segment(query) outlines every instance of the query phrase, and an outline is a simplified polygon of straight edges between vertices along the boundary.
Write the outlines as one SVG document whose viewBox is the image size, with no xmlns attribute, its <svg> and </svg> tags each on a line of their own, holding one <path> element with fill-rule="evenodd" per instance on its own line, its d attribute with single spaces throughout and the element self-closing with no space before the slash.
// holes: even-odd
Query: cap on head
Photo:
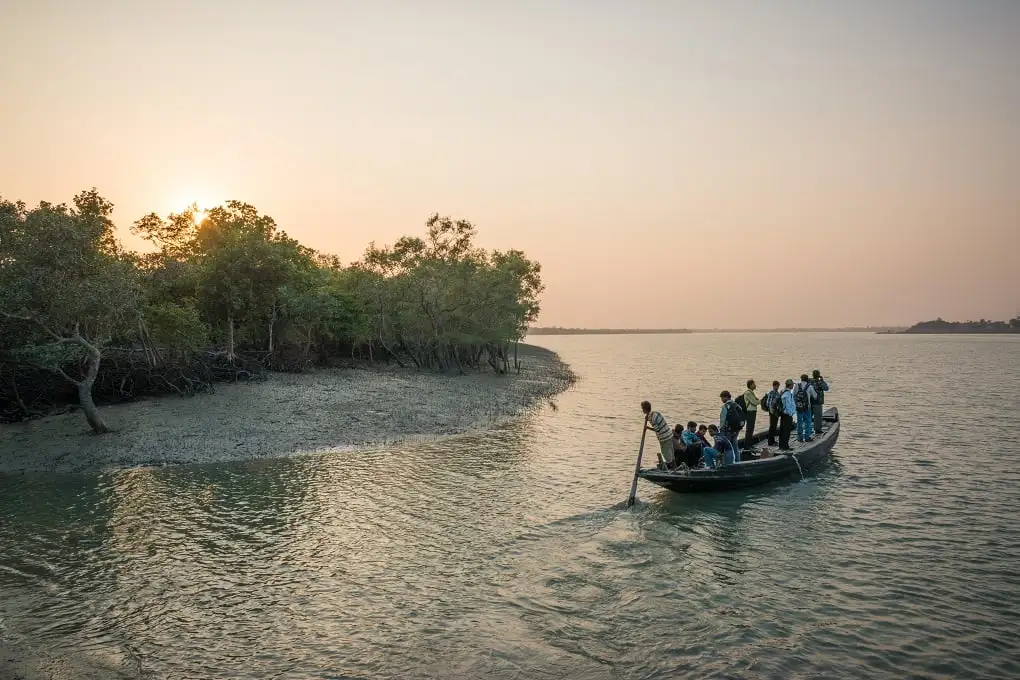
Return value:
<svg viewBox="0 0 1020 680">
<path fill-rule="evenodd" d="M 787 379 L 785 384 L 786 384 L 787 387 L 791 387 L 795 384 L 794 383 L 793 379 Z"/>
</svg>

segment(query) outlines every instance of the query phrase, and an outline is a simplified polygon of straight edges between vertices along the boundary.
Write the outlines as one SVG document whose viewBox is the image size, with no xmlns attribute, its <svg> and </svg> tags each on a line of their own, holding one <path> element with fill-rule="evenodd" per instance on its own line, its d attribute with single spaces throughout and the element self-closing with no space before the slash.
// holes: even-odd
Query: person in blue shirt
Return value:
<svg viewBox="0 0 1020 680">
<path fill-rule="evenodd" d="M 696 447 L 700 449 L 701 453 L 701 460 L 706 467 L 715 467 L 719 454 L 718 450 L 708 445 L 707 441 L 700 436 L 697 431 L 698 425 L 692 420 L 687 423 L 687 429 L 680 434 L 681 441 L 688 447 Z"/>
<path fill-rule="evenodd" d="M 697 424 L 694 420 L 687 423 L 687 429 L 681 433 L 682 440 L 688 445 L 696 445 L 706 443 L 697 435 Z"/>
<path fill-rule="evenodd" d="M 797 413 L 793 393 L 794 381 L 791 379 L 786 379 L 785 388 L 780 394 L 782 409 L 780 416 L 779 451 L 790 451 L 790 438 L 793 428 L 793 417 Z"/>
<path fill-rule="evenodd" d="M 813 429 L 812 422 L 813 404 L 817 399 L 816 394 L 809 381 L 807 374 L 801 374 L 801 380 L 797 385 L 793 393 L 797 416 L 797 427 L 798 441 L 803 442 L 813 441 L 812 435 Z"/>
</svg>

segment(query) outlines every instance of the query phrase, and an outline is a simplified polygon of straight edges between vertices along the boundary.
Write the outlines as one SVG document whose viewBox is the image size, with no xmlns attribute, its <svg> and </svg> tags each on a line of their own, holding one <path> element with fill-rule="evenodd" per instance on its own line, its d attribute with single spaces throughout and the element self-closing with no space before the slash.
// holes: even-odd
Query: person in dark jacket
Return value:
<svg viewBox="0 0 1020 680">
<path fill-rule="evenodd" d="M 812 404 L 813 416 L 812 420 L 813 424 L 814 433 L 818 435 L 822 434 L 822 418 L 824 410 L 824 393 L 829 390 L 829 386 L 822 376 L 819 369 L 813 370 L 813 376 L 810 382 L 816 394 L 816 399 Z"/>
<path fill-rule="evenodd" d="M 703 444 L 703 445 L 707 447 L 713 445 L 707 440 L 708 426 L 703 423 L 698 425 L 696 434 Z"/>
<path fill-rule="evenodd" d="M 720 415 L 720 422 L 718 428 L 719 432 L 718 435 L 713 435 L 716 444 L 716 448 L 720 450 L 725 454 L 725 447 L 728 446 L 732 451 L 734 462 L 740 462 L 740 457 L 739 446 L 738 442 L 739 430 L 734 431 L 729 422 L 729 410 L 740 407 L 735 404 L 729 391 L 725 390 L 720 393 L 722 404 Z"/>
<path fill-rule="evenodd" d="M 771 447 L 776 445 L 776 441 L 782 409 L 778 401 L 780 397 L 780 381 L 773 381 L 772 386 L 772 390 L 765 394 L 762 399 L 762 407 L 769 413 L 768 445 Z"/>
<path fill-rule="evenodd" d="M 755 380 L 751 379 L 746 382 L 747 388 L 744 394 L 745 414 L 746 421 L 745 425 L 744 450 L 750 450 L 753 448 L 753 439 L 757 413 L 761 402 L 755 392 L 756 386 Z"/>
</svg>

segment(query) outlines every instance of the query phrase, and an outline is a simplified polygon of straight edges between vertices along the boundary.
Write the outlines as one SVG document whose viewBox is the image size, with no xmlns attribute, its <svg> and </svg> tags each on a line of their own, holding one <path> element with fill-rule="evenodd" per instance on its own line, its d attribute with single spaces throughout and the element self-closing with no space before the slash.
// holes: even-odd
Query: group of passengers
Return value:
<svg viewBox="0 0 1020 680">
<path fill-rule="evenodd" d="M 755 391 L 757 386 L 754 380 L 747 380 L 747 390 L 735 399 L 727 389 L 719 394 L 722 405 L 718 425 L 689 421 L 685 429 L 680 423 L 671 429 L 663 414 L 652 409 L 650 402 L 642 401 L 641 407 L 645 417 L 645 427 L 655 433 L 660 444 L 659 461 L 664 468 L 673 469 L 682 464 L 688 468 L 705 467 L 709 468 L 741 462 L 740 433 L 744 431 L 743 450 L 747 455 L 767 457 L 773 454 L 771 448 L 760 451 L 754 447 L 754 432 L 758 410 L 763 408 L 769 415 L 769 424 L 767 436 L 768 447 L 774 447 L 778 441 L 778 453 L 791 452 L 790 440 L 796 416 L 797 442 L 812 442 L 815 435 L 822 435 L 824 394 L 830 388 L 817 368 L 810 379 L 807 374 L 802 374 L 799 383 L 787 378 L 782 389 L 779 381 L 773 381 L 771 390 L 759 399 Z"/>
</svg>

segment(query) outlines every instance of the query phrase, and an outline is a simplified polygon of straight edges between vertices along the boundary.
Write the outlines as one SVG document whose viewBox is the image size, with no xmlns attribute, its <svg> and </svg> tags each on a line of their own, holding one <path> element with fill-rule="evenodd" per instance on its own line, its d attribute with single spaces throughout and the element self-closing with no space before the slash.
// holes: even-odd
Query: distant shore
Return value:
<svg viewBox="0 0 1020 680">
<path fill-rule="evenodd" d="M 126 467 L 215 462 L 285 456 L 301 453 L 461 434 L 526 412 L 540 401 L 565 390 L 576 377 L 555 352 L 530 345 L 520 345 L 521 372 L 500 376 L 488 371 L 461 376 L 442 375 L 392 367 L 323 369 L 301 374 L 272 374 L 265 382 L 218 385 L 214 394 L 185 397 L 161 397 L 105 407 L 101 411 L 114 432 L 98 436 L 91 435 L 80 411 L 50 416 L 36 420 L 0 426 L 0 474 L 39 471 L 63 473 L 89 473 Z"/>
<path fill-rule="evenodd" d="M 897 331 L 886 331 L 885 334 L 926 334 L 930 335 L 949 334 L 978 334 L 982 335 L 995 334 L 1020 334 L 1020 316 L 1009 321 L 991 321 L 987 320 L 958 322 L 945 321 L 941 318 L 931 321 L 920 322 L 908 328 Z"/>
<path fill-rule="evenodd" d="M 886 333 L 904 331 L 906 327 L 875 326 L 876 327 L 816 328 L 760 328 L 738 329 L 608 329 L 586 328 L 539 327 L 528 330 L 530 335 L 644 335 L 667 334 L 730 333 L 812 333 L 835 332 Z"/>
<path fill-rule="evenodd" d="M 605 328 L 601 329 L 593 328 L 572 328 L 550 327 L 529 328 L 528 335 L 614 335 L 623 334 L 627 335 L 632 334 L 686 334 L 693 332 L 688 329 L 613 329 Z"/>
</svg>

